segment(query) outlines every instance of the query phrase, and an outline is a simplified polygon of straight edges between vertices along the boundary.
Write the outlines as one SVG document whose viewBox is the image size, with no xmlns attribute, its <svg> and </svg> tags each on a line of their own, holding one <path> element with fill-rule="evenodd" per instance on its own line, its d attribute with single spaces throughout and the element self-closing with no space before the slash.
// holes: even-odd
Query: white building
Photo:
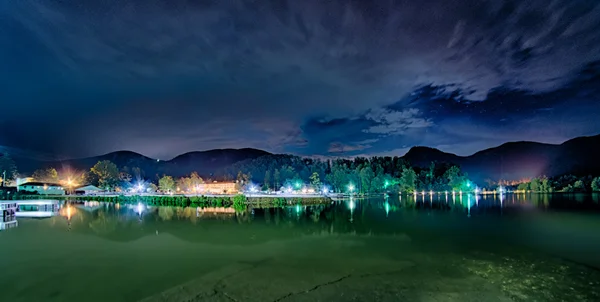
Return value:
<svg viewBox="0 0 600 302">
<path fill-rule="evenodd" d="M 16 181 L 17 186 L 21 186 L 19 185 L 30 182 L 35 182 L 35 179 L 32 177 L 26 177 L 22 178 L 17 178 Z"/>
<path fill-rule="evenodd" d="M 24 191 L 33 193 L 36 192 L 41 195 L 64 195 L 65 191 L 63 187 L 59 184 L 40 182 L 26 182 L 18 185 L 18 191 Z"/>
<path fill-rule="evenodd" d="M 89 185 L 81 187 L 75 189 L 75 194 L 79 194 L 92 195 L 96 194 L 103 191 L 103 190 L 93 185 Z"/>
</svg>

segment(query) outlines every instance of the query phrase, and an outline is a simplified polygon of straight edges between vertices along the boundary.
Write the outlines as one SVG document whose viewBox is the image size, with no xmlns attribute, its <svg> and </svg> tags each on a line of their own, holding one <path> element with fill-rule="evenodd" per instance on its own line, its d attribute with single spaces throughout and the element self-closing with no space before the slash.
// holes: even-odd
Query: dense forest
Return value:
<svg viewBox="0 0 600 302">
<path fill-rule="evenodd" d="M 212 175 L 200 175 L 194 172 L 187 176 L 178 178 L 167 175 L 146 175 L 140 167 L 120 167 L 107 160 L 100 161 L 87 171 L 58 171 L 54 168 L 42 169 L 34 172 L 33 178 L 38 181 L 67 184 L 73 186 L 92 184 L 111 190 L 124 191 L 143 187 L 145 191 L 180 192 L 192 192 L 202 183 L 216 181 L 236 181 L 240 190 L 246 189 L 250 186 L 266 191 L 310 188 L 316 191 L 326 189 L 332 192 L 365 194 L 386 192 L 443 191 L 471 191 L 478 187 L 495 190 L 503 182 L 476 184 L 469 180 L 468 175 L 460 170 L 459 166 L 443 163 L 432 162 L 425 168 L 411 166 L 409 162 L 399 157 L 380 157 L 327 160 L 320 160 L 289 155 L 267 155 L 256 158 L 237 162 Z M 544 193 L 557 192 L 583 192 L 600 191 L 600 177 L 565 175 L 553 178 L 541 177 L 525 181 L 513 186 L 504 185 L 509 189 Z M 0 157 L 0 169 L 8 170 L 12 180 L 17 176 L 17 168 L 6 154 Z"/>
<path fill-rule="evenodd" d="M 517 190 L 524 191 L 528 191 L 540 193 L 565 192 L 583 192 L 600 191 L 600 177 L 584 176 L 586 177 L 577 177 L 573 175 L 564 175 L 559 177 L 549 178 L 544 176 L 531 179 L 530 181 L 520 183 L 517 187 Z"/>
<path fill-rule="evenodd" d="M 433 163 L 427 168 L 411 167 L 409 163 L 399 157 L 382 157 L 343 159 L 324 161 L 287 155 L 269 155 L 237 163 L 226 169 L 223 174 L 232 180 L 248 180 L 262 186 L 263 190 L 278 190 L 282 188 L 296 187 L 298 183 L 311 185 L 319 188 L 325 185 L 335 192 L 346 192 L 350 189 L 357 193 L 377 193 L 387 191 L 396 191 L 411 192 L 417 190 L 467 190 L 475 188 L 458 166 Z"/>
</svg>

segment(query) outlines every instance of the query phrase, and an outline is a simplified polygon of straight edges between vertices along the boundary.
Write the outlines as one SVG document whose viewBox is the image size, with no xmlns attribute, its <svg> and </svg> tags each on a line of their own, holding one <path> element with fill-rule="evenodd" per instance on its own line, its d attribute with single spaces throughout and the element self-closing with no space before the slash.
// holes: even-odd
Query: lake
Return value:
<svg viewBox="0 0 600 302">
<path fill-rule="evenodd" d="M 105 204 L 94 202 L 64 205 L 58 216 L 42 219 L 18 218 L 18 227 L 0 232 L 0 286 L 3 301 L 600 301 L 600 208 L 597 195 L 491 195 L 479 197 L 426 194 L 417 196 L 340 200 L 327 205 L 277 208 L 249 208 L 243 213 L 224 208 L 206 209 Z"/>
</svg>

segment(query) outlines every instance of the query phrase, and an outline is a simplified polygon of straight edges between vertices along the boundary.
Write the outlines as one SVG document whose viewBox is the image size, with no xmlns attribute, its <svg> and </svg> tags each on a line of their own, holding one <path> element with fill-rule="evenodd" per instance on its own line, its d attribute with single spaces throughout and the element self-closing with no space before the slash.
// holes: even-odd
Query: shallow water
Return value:
<svg viewBox="0 0 600 302">
<path fill-rule="evenodd" d="M 282 208 L 250 208 L 244 213 L 231 213 L 230 208 L 198 212 L 196 208 L 148 207 L 91 203 L 72 205 L 68 213 L 63 209 L 60 216 L 44 219 L 19 219 L 19 227 L 0 232 L 0 287 L 3 301 L 349 301 L 600 301 L 600 214 L 597 195 L 514 195 L 481 197 L 433 195 L 426 196 L 409 196 L 336 201 L 332 204 L 311 207 L 297 206 Z"/>
</svg>

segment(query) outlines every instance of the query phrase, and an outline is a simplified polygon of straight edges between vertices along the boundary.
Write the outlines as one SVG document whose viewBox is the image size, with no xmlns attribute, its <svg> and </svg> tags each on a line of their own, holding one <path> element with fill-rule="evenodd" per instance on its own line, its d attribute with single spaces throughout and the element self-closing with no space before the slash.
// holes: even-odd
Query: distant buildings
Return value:
<svg viewBox="0 0 600 302">
<path fill-rule="evenodd" d="M 64 195 L 65 191 L 62 185 L 53 183 L 39 182 L 26 182 L 18 184 L 18 191 L 23 191 L 32 193 L 36 192 L 41 195 Z"/>
<path fill-rule="evenodd" d="M 35 182 L 35 179 L 32 177 L 25 177 L 21 178 L 17 178 L 16 181 L 17 186 L 21 186 L 19 185 L 30 182 Z"/>
<path fill-rule="evenodd" d="M 200 193 L 217 194 L 234 194 L 238 192 L 236 188 L 236 183 L 232 182 L 212 182 L 214 183 L 210 183 L 200 184 L 198 187 L 198 192 Z"/>
<path fill-rule="evenodd" d="M 93 185 L 88 185 L 80 187 L 79 187 L 74 190 L 75 194 L 93 195 L 102 192 L 103 190 Z"/>
</svg>

